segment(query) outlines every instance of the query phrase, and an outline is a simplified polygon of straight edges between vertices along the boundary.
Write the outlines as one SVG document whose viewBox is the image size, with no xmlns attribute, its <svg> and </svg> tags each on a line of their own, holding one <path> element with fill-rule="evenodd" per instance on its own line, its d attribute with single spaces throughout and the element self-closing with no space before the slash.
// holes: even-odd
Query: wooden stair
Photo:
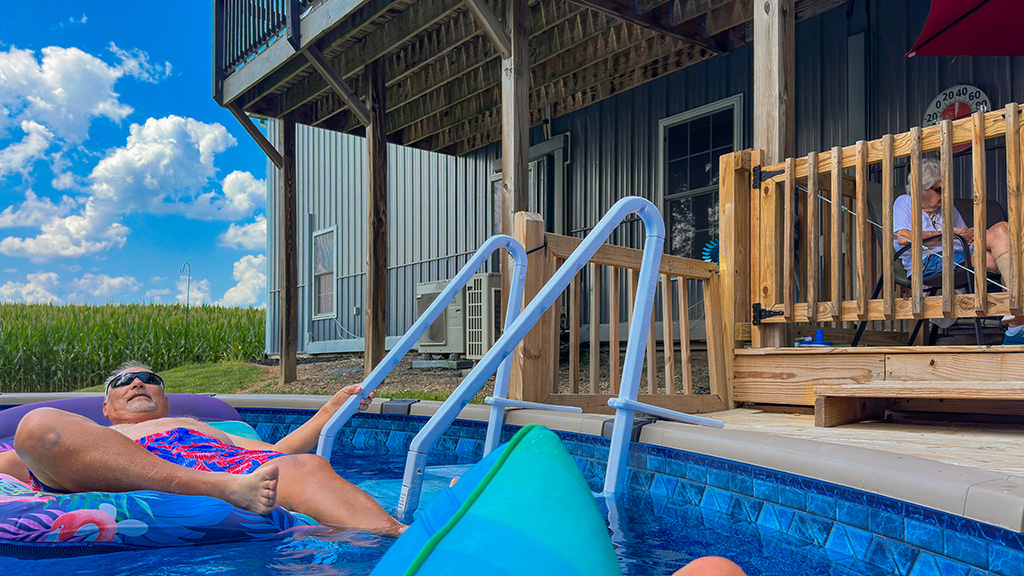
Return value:
<svg viewBox="0 0 1024 576">
<path fill-rule="evenodd" d="M 863 383 L 815 386 L 815 425 L 829 427 L 865 420 L 881 419 L 895 399 L 975 401 L 1024 401 L 1024 381 L 878 381 Z"/>
</svg>

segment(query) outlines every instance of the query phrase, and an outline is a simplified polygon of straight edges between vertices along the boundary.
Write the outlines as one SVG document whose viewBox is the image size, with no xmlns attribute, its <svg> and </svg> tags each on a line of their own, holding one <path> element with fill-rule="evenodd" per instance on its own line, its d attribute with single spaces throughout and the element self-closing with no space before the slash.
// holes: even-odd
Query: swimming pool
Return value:
<svg viewBox="0 0 1024 576">
<path fill-rule="evenodd" d="M 629 491 L 617 501 L 602 503 L 625 575 L 666 575 L 696 556 L 716 553 L 734 559 L 750 574 L 865 575 L 1024 575 L 1024 537 L 1020 534 L 954 515 L 768 469 L 651 445 L 635 444 L 630 456 Z M 155 551 L 118 553 L 84 559 L 30 561 L 4 560 L 4 566 L 21 574 L 244 574 L 254 576 L 367 574 L 392 541 L 351 531 L 323 534 L 296 534 L 278 542 L 193 547 Z M 426 418 L 418 416 L 359 414 L 340 434 L 331 460 L 343 475 L 379 499 L 386 509 L 395 510 L 407 445 Z M 428 464 L 439 467 L 425 482 L 424 503 L 482 454 L 484 424 L 459 420 L 435 447 Z M 607 439 L 578 433 L 559 433 L 593 490 L 600 490 L 608 448 Z M 266 439 L 281 437 L 310 416 L 310 410 L 239 409 L 240 414 Z M 505 436 L 510 437 L 517 427 L 506 426 Z"/>
</svg>

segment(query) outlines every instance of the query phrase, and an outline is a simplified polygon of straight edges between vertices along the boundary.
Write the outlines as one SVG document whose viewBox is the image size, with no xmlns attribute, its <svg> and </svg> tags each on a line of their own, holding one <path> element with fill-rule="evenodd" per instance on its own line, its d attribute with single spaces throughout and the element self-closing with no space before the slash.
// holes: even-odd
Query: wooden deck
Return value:
<svg viewBox="0 0 1024 576">
<path fill-rule="evenodd" d="M 702 415 L 724 421 L 727 429 L 754 432 L 881 450 L 920 457 L 947 463 L 1024 477 L 1024 424 L 958 423 L 954 424 L 881 421 L 870 421 L 829 428 L 816 427 L 813 414 L 797 414 L 770 412 L 748 408 L 732 410 Z"/>
</svg>

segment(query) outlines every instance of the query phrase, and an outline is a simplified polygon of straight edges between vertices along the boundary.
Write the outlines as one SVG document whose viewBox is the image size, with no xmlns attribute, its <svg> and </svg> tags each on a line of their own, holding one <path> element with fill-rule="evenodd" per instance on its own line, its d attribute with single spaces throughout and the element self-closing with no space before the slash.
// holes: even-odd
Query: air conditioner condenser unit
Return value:
<svg viewBox="0 0 1024 576">
<path fill-rule="evenodd" d="M 418 341 L 418 348 L 420 353 L 441 354 L 465 354 L 466 350 L 465 341 L 465 323 L 464 304 L 465 290 L 458 293 L 454 299 L 431 325 Z M 447 286 L 447 281 L 420 283 L 416 285 L 416 303 L 417 317 L 421 316 Z"/>
<path fill-rule="evenodd" d="M 473 276 L 466 288 L 466 359 L 480 360 L 500 336 L 504 325 L 501 316 L 501 275 L 494 273 L 481 273 Z"/>
</svg>

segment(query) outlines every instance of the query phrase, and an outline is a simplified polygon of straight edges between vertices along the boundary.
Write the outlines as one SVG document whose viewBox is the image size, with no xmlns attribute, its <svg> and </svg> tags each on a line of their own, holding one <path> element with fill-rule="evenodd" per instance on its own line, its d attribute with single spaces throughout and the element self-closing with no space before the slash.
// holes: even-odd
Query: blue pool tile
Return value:
<svg viewBox="0 0 1024 576">
<path fill-rule="evenodd" d="M 987 570 L 989 557 L 988 543 L 976 538 L 949 531 L 944 531 L 944 555 L 950 558 L 964 562 L 973 566 Z"/>
<path fill-rule="evenodd" d="M 904 519 L 891 513 L 876 509 L 869 509 L 869 519 L 870 529 L 874 532 L 878 533 L 898 541 L 903 541 L 905 536 L 905 528 Z"/>
<path fill-rule="evenodd" d="M 776 483 L 760 479 L 754 479 L 753 482 L 754 496 L 765 501 L 775 503 L 779 503 L 779 487 Z"/>
<path fill-rule="evenodd" d="M 824 545 L 833 527 L 834 522 L 807 513 L 797 512 L 789 531 L 789 534 L 812 543 L 820 547 Z"/>
<path fill-rule="evenodd" d="M 763 506 L 757 520 L 757 524 L 783 533 L 788 532 L 789 527 L 792 520 L 792 511 L 787 514 L 780 514 L 784 509 L 774 504 L 768 503 Z"/>
<path fill-rule="evenodd" d="M 679 480 L 676 478 L 662 474 L 655 474 L 651 484 L 650 493 L 654 496 L 665 498 L 671 498 L 675 493 Z"/>
<path fill-rule="evenodd" d="M 709 486 L 712 486 L 726 490 L 730 490 L 730 480 L 732 476 L 727 472 L 719 470 L 710 470 L 708 474 L 708 478 L 707 482 Z"/>
<path fill-rule="evenodd" d="M 627 460 L 628 466 L 644 469 L 647 469 L 647 455 L 638 450 L 630 450 Z"/>
<path fill-rule="evenodd" d="M 804 491 L 788 486 L 780 486 L 780 494 L 779 503 L 784 506 L 798 510 L 806 510 L 806 494 Z"/>
<path fill-rule="evenodd" d="M 685 462 L 672 458 L 666 458 L 666 473 L 677 478 L 686 478 L 686 468 L 687 466 Z"/>
<path fill-rule="evenodd" d="M 806 511 L 812 514 L 834 520 L 836 516 L 836 500 L 829 497 L 813 493 L 808 493 L 806 499 Z"/>
<path fill-rule="evenodd" d="M 733 497 L 730 492 L 709 486 L 704 492 L 700 505 L 705 508 L 710 508 L 719 512 L 727 513 L 729 509 Z"/>
<path fill-rule="evenodd" d="M 686 467 L 686 479 L 694 482 L 698 482 L 704 484 L 708 484 L 708 469 L 705 467 L 695 463 L 689 463 Z"/>
<path fill-rule="evenodd" d="M 647 462 L 647 469 L 653 472 L 660 473 L 667 473 L 667 465 L 666 458 L 659 456 L 648 455 Z"/>
<path fill-rule="evenodd" d="M 912 569 L 909 576 L 968 576 L 971 570 L 970 566 L 942 557 L 926 552 L 922 552 L 919 556 Z"/>
<path fill-rule="evenodd" d="M 677 485 L 675 495 L 675 499 L 681 503 L 692 505 L 697 505 L 702 501 L 705 490 L 705 485 L 684 480 L 680 480 Z"/>
<path fill-rule="evenodd" d="M 890 541 L 884 538 L 875 536 L 873 539 L 863 560 L 881 568 L 885 571 L 892 574 L 906 575 L 909 568 L 912 564 L 901 569 L 897 562 L 897 558 L 889 546 Z"/>
<path fill-rule="evenodd" d="M 1024 552 L 1019 551 L 996 545 L 989 546 L 989 570 L 992 572 L 1001 576 L 1020 576 L 1024 575 Z"/>
<path fill-rule="evenodd" d="M 849 502 L 841 501 L 836 501 L 836 519 L 842 523 L 865 529 L 869 529 L 869 509 L 865 506 Z"/>
<path fill-rule="evenodd" d="M 730 481 L 730 490 L 737 493 L 749 496 L 754 496 L 753 479 L 744 475 L 732 474 Z"/>
<path fill-rule="evenodd" d="M 645 492 L 649 491 L 652 483 L 654 474 L 646 470 L 629 469 L 628 473 L 627 486 L 632 490 L 637 490 Z"/>
<path fill-rule="evenodd" d="M 918 547 L 941 555 L 944 554 L 944 549 L 943 530 L 927 523 L 916 520 L 907 519 L 905 522 L 905 540 L 907 543 Z"/>
<path fill-rule="evenodd" d="M 734 493 L 730 505 L 728 512 L 730 515 L 741 519 L 747 522 L 755 522 L 759 516 L 761 510 L 764 504 L 762 501 L 742 495 Z"/>
</svg>

